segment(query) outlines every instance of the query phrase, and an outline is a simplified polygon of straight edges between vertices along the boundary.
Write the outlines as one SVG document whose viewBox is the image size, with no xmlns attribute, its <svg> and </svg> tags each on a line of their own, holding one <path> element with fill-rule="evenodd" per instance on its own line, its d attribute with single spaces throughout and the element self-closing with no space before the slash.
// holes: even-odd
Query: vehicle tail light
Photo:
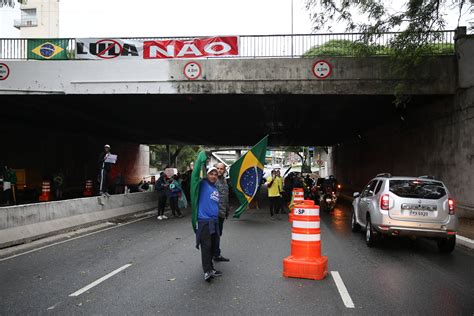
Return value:
<svg viewBox="0 0 474 316">
<path fill-rule="evenodd" d="M 387 194 L 383 194 L 385 195 L 382 195 L 380 202 L 380 208 L 383 210 L 389 210 L 389 195 Z"/>
<path fill-rule="evenodd" d="M 455 207 L 454 200 L 450 198 L 448 200 L 449 215 L 454 215 L 455 213 Z"/>
<path fill-rule="evenodd" d="M 337 186 L 338 189 L 341 189 L 341 185 L 339 183 Z"/>
</svg>

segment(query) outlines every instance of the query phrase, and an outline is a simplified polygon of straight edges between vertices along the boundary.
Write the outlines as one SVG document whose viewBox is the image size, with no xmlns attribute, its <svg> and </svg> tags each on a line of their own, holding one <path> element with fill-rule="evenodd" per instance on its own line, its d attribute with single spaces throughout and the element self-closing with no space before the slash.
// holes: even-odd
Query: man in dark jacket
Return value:
<svg viewBox="0 0 474 316">
<path fill-rule="evenodd" d="M 217 189 L 219 193 L 218 218 L 219 230 L 220 236 L 222 236 L 223 226 L 224 221 L 228 217 L 229 213 L 229 188 L 225 176 L 226 166 L 222 163 L 218 163 L 215 168 L 217 169 L 218 177 L 216 184 Z M 220 237 L 217 242 L 213 260 L 227 262 L 231 260 L 222 256 L 220 246 Z"/>
<path fill-rule="evenodd" d="M 163 172 L 161 172 L 159 178 L 156 183 L 156 190 L 158 193 L 158 214 L 157 219 L 159 220 L 168 219 L 168 218 L 164 213 L 166 205 L 167 197 L 167 192 L 169 189 L 169 181 L 167 175 Z"/>
<path fill-rule="evenodd" d="M 108 189 L 108 174 L 112 167 L 113 163 L 107 162 L 106 161 L 110 154 L 111 156 L 111 149 L 110 145 L 106 144 L 104 147 L 104 151 L 99 155 L 98 164 L 100 169 L 99 180 L 100 185 L 99 186 L 100 195 L 104 195 L 109 196 Z"/>
</svg>

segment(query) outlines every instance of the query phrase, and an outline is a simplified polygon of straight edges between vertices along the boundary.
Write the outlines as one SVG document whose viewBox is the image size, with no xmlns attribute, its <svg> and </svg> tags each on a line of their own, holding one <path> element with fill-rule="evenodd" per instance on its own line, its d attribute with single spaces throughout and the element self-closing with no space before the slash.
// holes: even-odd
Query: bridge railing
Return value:
<svg viewBox="0 0 474 316">
<path fill-rule="evenodd" d="M 239 56 L 229 57 L 227 58 L 271 58 L 284 57 L 295 58 L 319 56 L 357 56 L 390 55 L 393 51 L 390 45 L 396 37 L 402 34 L 397 32 L 387 32 L 368 37 L 362 33 L 344 33 L 277 35 L 245 35 L 239 36 Z M 435 55 L 454 54 L 454 45 L 455 29 L 447 31 L 435 31 L 424 34 L 428 43 L 425 50 L 426 54 Z M 28 59 L 28 39 L 10 38 L 8 39 L 0 39 L 0 59 Z M 200 38 L 200 36 L 190 37 L 125 37 L 120 39 L 127 40 L 172 40 Z M 67 40 L 67 50 L 69 58 L 74 59 L 76 47 L 76 41 L 73 37 Z"/>
</svg>

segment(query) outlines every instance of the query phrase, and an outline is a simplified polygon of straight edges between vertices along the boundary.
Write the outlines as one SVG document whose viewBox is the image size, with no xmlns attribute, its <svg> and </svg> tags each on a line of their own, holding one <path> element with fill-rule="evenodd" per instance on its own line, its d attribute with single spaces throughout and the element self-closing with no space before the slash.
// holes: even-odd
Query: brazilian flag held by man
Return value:
<svg viewBox="0 0 474 316">
<path fill-rule="evenodd" d="M 240 217 L 254 197 L 261 182 L 263 176 L 268 137 L 268 134 L 250 150 L 236 161 L 230 168 L 230 181 L 237 198 L 241 204 L 234 213 L 233 217 L 238 218 Z M 206 171 L 205 167 L 208 158 L 205 152 L 201 150 L 194 164 L 194 168 L 192 173 L 190 190 L 191 192 L 192 221 L 193 228 L 196 232 L 197 226 L 197 214 L 199 194 L 199 184 L 201 179 L 205 177 Z"/>
<path fill-rule="evenodd" d="M 250 150 L 236 161 L 230 168 L 230 177 L 231 185 L 241 205 L 235 210 L 233 217 L 236 218 L 240 218 L 241 214 L 246 210 L 256 193 L 262 180 L 264 170 L 266 150 L 267 150 L 268 134 Z"/>
</svg>

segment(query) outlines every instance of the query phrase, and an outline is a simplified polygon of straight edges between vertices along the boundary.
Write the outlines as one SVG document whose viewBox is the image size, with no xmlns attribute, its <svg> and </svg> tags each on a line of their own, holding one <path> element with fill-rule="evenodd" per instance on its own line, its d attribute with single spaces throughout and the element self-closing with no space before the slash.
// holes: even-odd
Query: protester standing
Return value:
<svg viewBox="0 0 474 316">
<path fill-rule="evenodd" d="M 169 190 L 169 183 L 167 175 L 163 172 L 161 172 L 159 178 L 156 183 L 156 190 L 158 193 L 158 214 L 157 219 L 159 220 L 168 219 L 168 218 L 165 214 L 164 216 L 164 211 L 166 206 L 167 196 L 167 190 Z"/>
<path fill-rule="evenodd" d="M 229 187 L 225 178 L 225 174 L 226 168 L 225 164 L 221 163 L 217 163 L 215 167 L 217 169 L 218 177 L 216 184 L 217 189 L 219 193 L 219 209 L 218 216 L 219 232 L 219 236 L 222 237 L 223 227 L 224 222 L 228 217 L 230 209 L 229 204 Z M 218 238 L 213 260 L 216 261 L 227 262 L 231 260 L 221 255 L 220 242 L 220 238 Z"/>
<path fill-rule="evenodd" d="M 223 273 L 214 269 L 212 260 L 218 243 L 219 235 L 218 213 L 219 211 L 219 193 L 216 184 L 218 176 L 217 169 L 214 167 L 210 167 L 207 171 L 207 177 L 199 182 L 199 195 L 197 211 L 196 247 L 201 249 L 201 254 L 202 266 L 204 273 L 204 280 L 210 282 L 211 278 L 221 276 Z"/>
<path fill-rule="evenodd" d="M 271 176 L 267 178 L 268 196 L 269 197 L 270 211 L 271 218 L 273 221 L 274 217 L 275 219 L 274 214 L 279 214 L 280 208 L 280 194 L 282 190 L 280 182 L 277 177 L 276 171 L 272 169 Z"/>
<path fill-rule="evenodd" d="M 108 189 L 108 174 L 111 169 L 113 164 L 109 162 L 106 162 L 107 158 L 111 155 L 111 149 L 110 145 L 106 144 L 104 147 L 104 150 L 99 156 L 98 162 L 100 170 L 99 177 L 99 191 L 100 195 L 104 195 L 109 196 Z"/>
</svg>

